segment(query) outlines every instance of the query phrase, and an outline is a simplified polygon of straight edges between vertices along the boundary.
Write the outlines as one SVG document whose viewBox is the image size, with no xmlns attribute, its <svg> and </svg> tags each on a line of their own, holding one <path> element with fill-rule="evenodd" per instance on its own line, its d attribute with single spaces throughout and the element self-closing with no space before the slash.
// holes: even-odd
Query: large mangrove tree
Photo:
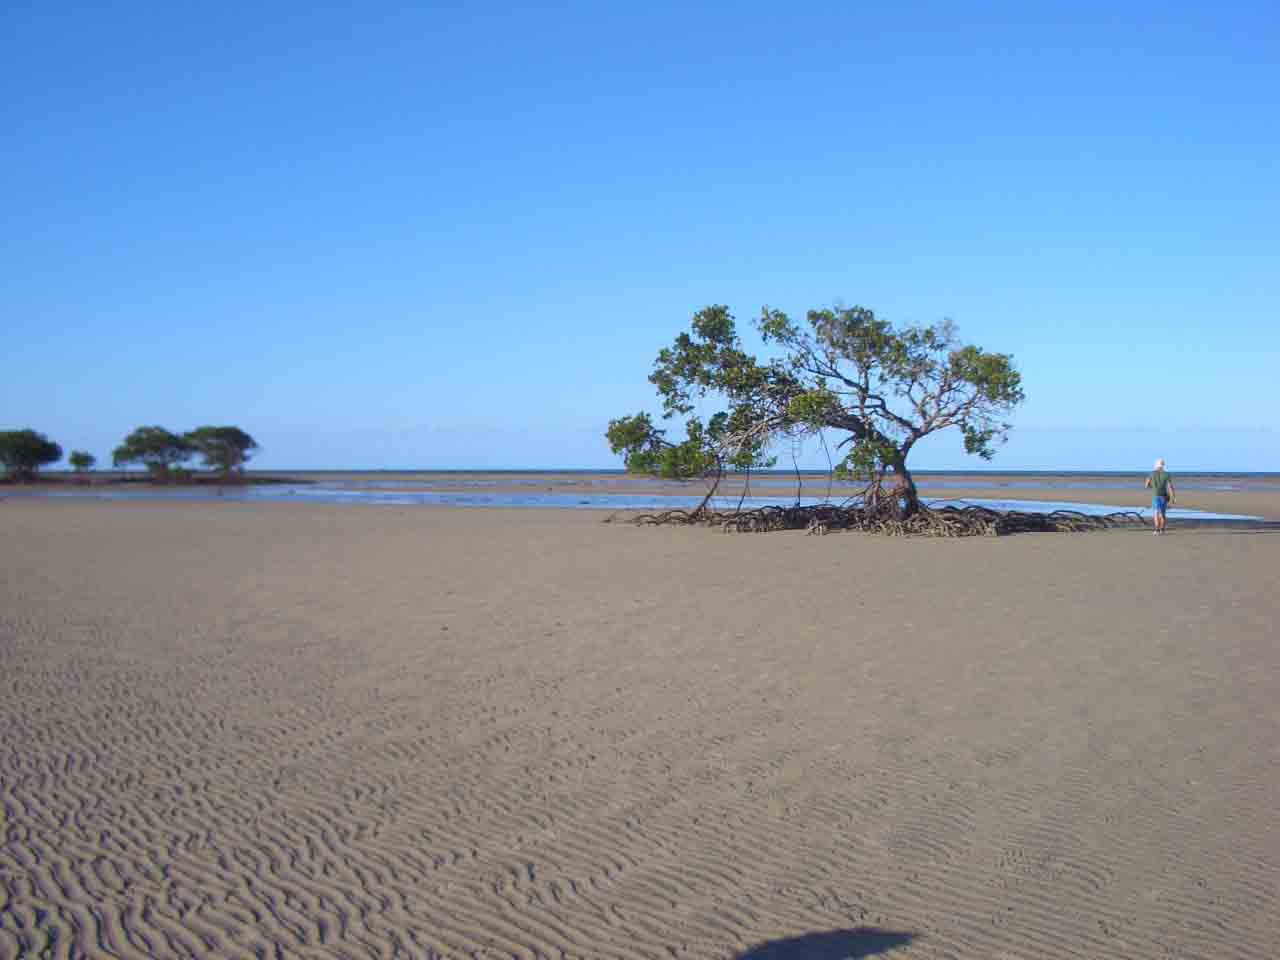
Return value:
<svg viewBox="0 0 1280 960">
<path fill-rule="evenodd" d="M 896 327 L 862 307 L 811 310 L 802 325 L 778 310 L 765 308 L 756 323 L 762 340 L 778 355 L 763 361 L 744 349 L 729 308 L 718 304 L 695 313 L 690 328 L 658 353 L 650 378 L 661 399 L 664 418 L 685 417 L 685 439 L 672 441 L 646 412 L 611 420 L 606 436 L 614 453 L 623 455 L 627 470 L 674 478 L 690 478 L 772 464 L 770 453 L 783 440 L 829 434 L 838 453 L 837 474 L 866 481 L 862 509 L 907 519 L 922 509 L 907 460 L 912 450 L 922 438 L 950 428 L 960 431 L 966 452 L 988 460 L 1009 432 L 1008 416 L 1024 398 L 1020 376 L 1010 356 L 960 342 L 954 325 L 946 320 L 927 326 Z M 709 397 L 721 408 L 705 420 L 693 414 Z"/>
</svg>

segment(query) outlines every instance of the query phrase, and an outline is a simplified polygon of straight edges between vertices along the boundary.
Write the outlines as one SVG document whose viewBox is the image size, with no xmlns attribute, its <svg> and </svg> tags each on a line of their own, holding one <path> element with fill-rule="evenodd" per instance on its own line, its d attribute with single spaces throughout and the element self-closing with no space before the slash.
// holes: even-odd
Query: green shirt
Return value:
<svg viewBox="0 0 1280 960">
<path fill-rule="evenodd" d="M 1148 478 L 1154 496 L 1165 497 L 1169 497 L 1169 486 L 1171 479 L 1169 473 L 1164 470 L 1155 470 Z"/>
</svg>

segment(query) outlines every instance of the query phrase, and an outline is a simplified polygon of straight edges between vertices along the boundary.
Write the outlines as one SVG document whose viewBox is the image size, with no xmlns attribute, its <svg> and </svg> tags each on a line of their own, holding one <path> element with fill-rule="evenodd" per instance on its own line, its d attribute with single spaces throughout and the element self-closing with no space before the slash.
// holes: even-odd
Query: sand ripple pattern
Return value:
<svg viewBox="0 0 1280 960">
<path fill-rule="evenodd" d="M 1150 546 L 1122 533 L 1057 542 L 901 543 L 781 535 L 743 543 L 694 531 L 640 531 L 555 515 L 228 506 L 42 505 L 0 515 L 7 550 L 0 567 L 0 957 L 730 958 L 761 941 L 865 925 L 912 933 L 893 957 L 1272 958 L 1280 938 L 1280 752 L 1280 661 L 1264 627 L 1280 610 L 1248 577 L 1277 559 L 1269 540 L 1248 539 L 1225 555 L 1187 546 L 1181 574 L 1152 576 L 1140 609 L 1100 571 L 1099 556 Z M 1232 561 L 1239 577 L 1196 566 Z"/>
</svg>

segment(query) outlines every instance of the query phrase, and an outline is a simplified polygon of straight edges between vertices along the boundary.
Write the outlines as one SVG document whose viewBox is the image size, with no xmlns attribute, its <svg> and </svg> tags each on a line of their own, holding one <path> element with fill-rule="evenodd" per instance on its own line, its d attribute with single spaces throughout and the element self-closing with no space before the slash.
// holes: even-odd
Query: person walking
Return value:
<svg viewBox="0 0 1280 960">
<path fill-rule="evenodd" d="M 1170 475 L 1165 469 L 1165 462 L 1162 457 L 1155 461 L 1153 472 L 1146 478 L 1145 487 L 1151 489 L 1153 494 L 1152 502 L 1154 533 L 1158 536 L 1165 531 L 1167 523 L 1166 513 L 1168 505 L 1175 499 L 1175 492 L 1174 485 Z"/>
</svg>

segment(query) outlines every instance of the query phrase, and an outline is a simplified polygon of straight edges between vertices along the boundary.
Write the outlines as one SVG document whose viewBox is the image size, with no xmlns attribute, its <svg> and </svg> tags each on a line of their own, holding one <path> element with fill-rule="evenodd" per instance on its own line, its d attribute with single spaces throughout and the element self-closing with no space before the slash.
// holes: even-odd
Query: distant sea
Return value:
<svg viewBox="0 0 1280 960">
<path fill-rule="evenodd" d="M 321 483 L 342 478 L 344 483 L 386 488 L 443 484 L 465 487 L 527 486 L 549 482 L 569 486 L 590 486 L 669 487 L 680 482 L 629 474 L 621 469 L 550 468 L 490 469 L 471 468 L 445 469 L 386 468 L 369 470 L 260 470 L 265 475 L 305 478 Z M 921 488 L 980 488 L 1005 489 L 1122 490 L 1141 485 L 1148 471 L 1086 470 L 921 470 L 911 471 Z M 1236 471 L 1186 471 L 1173 473 L 1177 482 L 1184 490 L 1229 491 L 1264 490 L 1280 483 L 1280 472 Z M 798 474 L 802 481 L 828 481 L 830 470 L 751 470 L 750 482 L 771 485 L 794 483 Z M 748 477 L 744 472 L 726 475 L 731 483 Z M 859 481 L 836 482 L 836 487 L 860 487 Z"/>
<path fill-rule="evenodd" d="M 573 468 L 551 467 L 501 468 L 405 468 L 276 468 L 257 471 L 266 474 L 380 474 L 449 475 L 469 474 L 478 475 L 577 475 L 634 476 L 621 468 Z M 1149 471 L 1117 470 L 1073 470 L 912 469 L 914 476 L 971 477 L 1145 477 Z M 1280 480 L 1280 472 L 1191 470 L 1175 472 L 1175 476 L 1266 478 Z M 751 471 L 752 476 L 795 477 L 797 470 L 776 468 Z M 826 476 L 830 471 L 822 469 L 802 469 L 798 472 L 806 476 Z"/>
</svg>

